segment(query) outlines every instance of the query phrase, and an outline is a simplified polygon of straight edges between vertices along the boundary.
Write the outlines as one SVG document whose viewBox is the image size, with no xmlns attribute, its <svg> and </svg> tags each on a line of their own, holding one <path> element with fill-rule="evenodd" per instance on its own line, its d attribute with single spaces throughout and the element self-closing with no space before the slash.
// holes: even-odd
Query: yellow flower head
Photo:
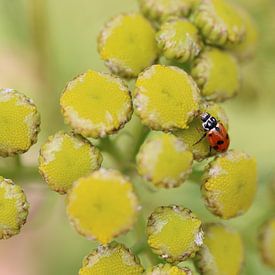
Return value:
<svg viewBox="0 0 275 275">
<path fill-rule="evenodd" d="M 200 99 L 199 96 L 199 91 L 196 84 L 188 74 L 179 68 L 171 66 L 155 65 L 149 68 L 139 75 L 136 84 L 134 95 L 134 103 L 136 112 L 144 124 L 156 130 L 170 131 L 174 129 L 183 129 L 188 128 L 188 124 L 198 112 Z"/>
<path fill-rule="evenodd" d="M 38 113 L 37 109 L 31 99 L 13 89 L 0 89 L 0 156 L 4 157 L 11 156 L 17 154 L 26 152 L 37 140 L 37 136 L 39 131 L 40 121 L 40 117 Z"/>
<path fill-rule="evenodd" d="M 236 59 L 229 53 L 218 49 L 210 48 L 205 51 L 196 59 L 192 68 L 191 74 L 198 85 L 201 89 L 201 95 L 207 100 L 223 101 L 227 99 L 231 98 L 236 95 L 239 90 L 240 86 L 240 74 L 238 65 Z"/>
<path fill-rule="evenodd" d="M 26 221 L 28 215 L 28 211 L 29 205 L 26 198 L 24 192 L 20 186 L 16 185 L 10 180 L 4 178 L 0 176 L 0 239 L 7 239 L 19 233 L 22 226 Z"/>
<path fill-rule="evenodd" d="M 217 156 L 210 164 L 204 176 L 204 180 L 202 190 L 206 205 L 212 213 L 219 216 L 224 219 L 227 219 L 241 215 L 247 211 L 253 202 L 257 187 L 257 178 L 256 163 L 255 159 L 244 153 L 230 150 L 226 153 Z"/>
<path fill-rule="evenodd" d="M 177 266 L 173 266 L 167 263 L 165 264 L 159 264 L 155 266 L 148 269 L 145 273 L 147 275 L 192 275 L 192 273 L 190 269 L 186 268 L 182 268 Z"/>
<path fill-rule="evenodd" d="M 138 208 L 138 202 L 131 183 L 121 175 L 118 171 L 101 169 L 86 177 L 82 177 L 74 183 L 72 188 L 69 190 L 67 200 L 67 214 L 78 232 L 88 238 L 95 239 L 104 244 L 108 243 L 115 237 L 129 230 L 135 222 Z"/>
<path fill-rule="evenodd" d="M 167 188 L 176 187 L 183 183 L 192 171 L 193 156 L 191 152 L 187 150 L 187 146 L 181 140 L 170 134 L 161 133 L 153 135 L 146 140 L 142 146 L 137 156 L 137 168 L 140 174 L 146 179 L 152 182 L 155 186 L 160 187 L 165 187 Z"/>
<path fill-rule="evenodd" d="M 261 229 L 259 241 L 262 258 L 265 263 L 275 270 L 275 217 L 269 220 L 265 223 Z"/>
<path fill-rule="evenodd" d="M 184 19 L 172 19 L 161 25 L 160 31 L 157 34 L 157 40 L 159 48 L 161 49 L 164 56 L 168 59 L 175 59 L 180 62 L 185 62 L 193 60 L 193 58 L 197 56 L 201 50 L 201 42 L 199 37 L 198 30 L 193 24 L 188 21 Z"/>
<path fill-rule="evenodd" d="M 39 159 L 39 171 L 51 189 L 62 194 L 66 193 L 71 187 L 73 182 L 83 176 L 87 175 L 91 172 L 98 169 L 100 166 L 102 161 L 102 157 L 98 149 L 91 144 L 88 140 L 79 135 L 68 133 L 59 132 L 53 136 L 50 136 L 47 142 L 41 148 Z"/>
<path fill-rule="evenodd" d="M 148 242 L 149 245 L 155 253 L 159 255 L 168 262 L 172 262 L 177 263 L 195 255 L 195 252 L 198 251 L 203 242 L 203 232 L 201 226 L 201 221 L 188 209 L 177 206 L 166 206 L 164 207 L 159 207 L 153 212 L 149 218 L 147 226 Z"/>
<path fill-rule="evenodd" d="M 251 59 L 255 54 L 257 49 L 258 39 L 258 33 L 256 24 L 253 19 L 248 12 L 244 9 L 240 7 L 238 7 L 238 12 L 239 12 L 241 16 L 246 29 L 246 34 L 244 40 L 239 44 L 232 47 L 233 53 L 242 61 Z"/>
<path fill-rule="evenodd" d="M 65 121 L 72 127 L 74 131 L 84 136 L 96 138 L 111 134 L 119 130 L 131 118 L 132 112 L 132 105 L 130 93 L 128 89 L 122 80 L 109 74 L 88 70 L 87 72 L 75 78 L 75 79 L 68 83 L 61 97 L 60 102 Z"/>
<path fill-rule="evenodd" d="M 152 65 L 158 56 L 158 50 L 155 38 L 155 30 L 147 20 L 141 15 L 137 13 L 133 13 L 129 14 L 121 14 L 115 17 L 108 22 L 100 33 L 98 41 L 98 49 L 101 57 L 106 63 L 109 69 L 114 73 L 124 77 L 135 77 L 148 66 Z"/>
<path fill-rule="evenodd" d="M 144 15 L 150 19 L 154 21 L 162 22 L 166 20 L 167 18 L 172 17 L 180 17 L 187 16 L 191 8 L 193 0 L 139 0 L 140 8 Z"/>
<path fill-rule="evenodd" d="M 114 242 L 110 244 L 105 246 L 100 246 L 94 251 L 84 258 L 82 267 L 79 271 L 79 275 L 103 275 L 114 274 L 120 275 L 124 274 L 139 275 L 143 274 L 143 268 L 140 264 L 139 259 L 132 254 L 129 249 L 128 249 L 123 245 Z"/>
<path fill-rule="evenodd" d="M 179 138 L 183 140 L 183 142 L 187 145 L 189 150 L 194 154 L 194 159 L 200 161 L 210 156 L 210 152 L 208 140 L 205 137 L 201 142 L 197 143 L 201 138 L 205 134 L 202 126 L 202 122 L 200 117 L 196 117 L 189 125 L 188 129 L 174 131 L 173 134 Z M 214 117 L 225 126 L 226 129 L 228 129 L 228 119 L 226 114 L 223 108 L 218 104 L 211 102 L 202 103 L 200 107 L 200 112 L 202 113 L 207 112 Z M 217 154 L 216 150 L 211 150 L 211 155 Z"/>
<path fill-rule="evenodd" d="M 232 4 L 225 0 L 206 0 L 199 3 L 196 7 L 191 17 L 191 18 L 194 23 L 200 30 L 205 40 L 209 44 L 219 46 L 224 46 L 226 47 L 239 44 L 245 37 L 246 31 L 242 18 L 238 12 L 237 8 Z"/>
<path fill-rule="evenodd" d="M 227 226 L 220 224 L 209 224 L 205 227 L 204 232 L 205 232 L 204 243 L 198 253 L 197 262 L 198 266 L 200 270 L 202 275 L 218 275 L 222 274 L 227 275 L 234 275 L 240 274 L 241 269 L 244 261 L 244 249 L 241 237 L 239 233 L 235 230 Z"/>
</svg>

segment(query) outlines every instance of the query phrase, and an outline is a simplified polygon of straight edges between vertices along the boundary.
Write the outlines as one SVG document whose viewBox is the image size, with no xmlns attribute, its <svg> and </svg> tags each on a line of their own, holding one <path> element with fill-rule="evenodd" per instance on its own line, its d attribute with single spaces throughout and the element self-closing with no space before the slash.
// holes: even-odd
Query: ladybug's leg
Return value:
<svg viewBox="0 0 275 275">
<path fill-rule="evenodd" d="M 197 131 L 202 133 L 203 132 L 205 131 L 201 128 L 197 127 L 196 128 Z"/>
<path fill-rule="evenodd" d="M 206 137 L 207 133 L 203 133 L 205 134 L 195 143 L 192 145 L 194 146 L 199 143 Z"/>
<path fill-rule="evenodd" d="M 212 148 L 213 147 L 209 146 L 209 155 L 211 155 Z"/>
</svg>

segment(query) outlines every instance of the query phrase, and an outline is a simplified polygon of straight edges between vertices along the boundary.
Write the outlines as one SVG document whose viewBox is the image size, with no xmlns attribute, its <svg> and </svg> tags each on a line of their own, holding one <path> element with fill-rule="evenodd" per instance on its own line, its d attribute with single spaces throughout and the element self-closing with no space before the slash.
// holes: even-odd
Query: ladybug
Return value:
<svg viewBox="0 0 275 275">
<path fill-rule="evenodd" d="M 200 117 L 202 121 L 202 126 L 205 132 L 201 139 L 193 145 L 200 143 L 206 136 L 210 146 L 210 152 L 212 148 L 213 149 L 219 152 L 224 152 L 228 149 L 230 142 L 229 136 L 226 129 L 222 123 L 218 122 L 216 118 L 212 116 L 208 113 L 202 113 Z"/>
</svg>

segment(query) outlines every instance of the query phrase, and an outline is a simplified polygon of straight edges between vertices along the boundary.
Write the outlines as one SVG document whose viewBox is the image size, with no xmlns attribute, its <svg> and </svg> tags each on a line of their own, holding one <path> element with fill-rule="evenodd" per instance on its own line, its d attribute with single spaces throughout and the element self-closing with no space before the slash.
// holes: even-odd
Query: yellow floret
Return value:
<svg viewBox="0 0 275 275">
<path fill-rule="evenodd" d="M 159 65 L 152 66 L 142 73 L 138 77 L 134 94 L 134 100 L 135 110 L 137 114 L 141 119 L 144 124 L 156 130 L 170 131 L 174 129 L 183 129 L 188 128 L 188 124 L 198 112 L 199 106 L 199 91 L 196 84 L 188 74 L 182 70 L 176 67 Z"/>
<path fill-rule="evenodd" d="M 252 203 L 257 189 L 257 181 L 256 160 L 244 153 L 230 150 L 227 153 L 220 155 L 210 163 L 209 167 L 204 176 L 205 179 L 203 183 L 202 190 L 206 205 L 212 213 L 219 216 L 224 219 L 228 219 L 234 217 L 244 214 L 248 210 Z"/>
<path fill-rule="evenodd" d="M 182 268 L 177 266 L 173 266 L 167 263 L 165 264 L 159 264 L 155 266 L 148 269 L 145 273 L 147 275 L 192 275 L 192 273 L 190 269 L 186 268 Z"/>
<path fill-rule="evenodd" d="M 123 81 L 118 78 L 111 75 L 90 70 L 69 82 L 61 97 L 60 102 L 65 121 L 72 127 L 74 131 L 85 136 L 97 138 L 118 131 L 131 118 L 132 112 L 132 105 L 130 93 Z"/>
<path fill-rule="evenodd" d="M 191 73 L 194 79 L 197 83 L 201 90 L 201 94 L 204 98 L 208 100 L 223 101 L 227 99 L 231 98 L 236 95 L 239 90 L 240 86 L 240 74 L 238 65 L 235 58 L 229 53 L 218 49 L 211 48 L 202 53 L 195 61 L 192 69 Z"/>
<path fill-rule="evenodd" d="M 189 125 L 188 129 L 174 131 L 173 134 L 179 138 L 183 140 L 183 142 L 187 145 L 189 150 L 194 154 L 194 159 L 200 161 L 210 156 L 217 154 L 216 150 L 210 150 L 209 143 L 206 137 L 201 142 L 197 143 L 202 137 L 204 135 L 204 131 L 200 117 L 196 117 Z M 207 112 L 214 117 L 228 129 L 228 119 L 226 114 L 223 108 L 219 105 L 212 102 L 208 102 L 201 104 L 200 109 L 201 113 Z"/>
<path fill-rule="evenodd" d="M 108 274 L 121 275 L 125 274 L 134 275 L 139 275 L 143 274 L 143 268 L 140 264 L 139 259 L 132 254 L 130 250 L 125 247 L 124 245 L 114 242 L 106 246 L 99 246 L 96 250 L 92 252 L 84 258 L 82 267 L 79 271 L 79 275 L 110 275 Z"/>
<path fill-rule="evenodd" d="M 0 89 L 0 156 L 6 157 L 25 152 L 37 141 L 37 136 L 39 131 L 40 119 L 37 109 L 32 100 L 28 98 L 24 95 L 12 89 Z"/>
<path fill-rule="evenodd" d="M 153 212 L 149 218 L 147 227 L 148 243 L 154 252 L 159 255 L 168 262 L 179 262 L 194 256 L 195 252 L 198 251 L 203 242 L 203 234 L 201 226 L 201 221 L 188 209 L 177 206 L 168 206 L 166 207 L 159 207 Z"/>
<path fill-rule="evenodd" d="M 198 259 L 197 263 L 202 275 L 236 275 L 240 274 L 243 262 L 244 262 L 244 249 L 243 245 L 242 240 L 239 233 L 235 230 L 221 224 L 209 224 L 204 231 L 205 233 L 204 243 L 202 247 L 198 253 Z"/>
<path fill-rule="evenodd" d="M 167 18 L 172 17 L 180 17 L 187 16 L 191 8 L 194 1 L 195 0 L 139 0 L 140 8 L 144 15 L 150 19 L 154 21 L 162 22 L 166 20 Z"/>
<path fill-rule="evenodd" d="M 186 180 L 192 170 L 193 157 L 192 153 L 188 150 L 186 145 L 180 140 L 170 134 L 162 134 L 156 134 L 146 140 L 142 146 L 137 156 L 137 168 L 140 174 L 153 183 L 156 187 L 164 187 L 169 188 L 178 186 Z"/>
<path fill-rule="evenodd" d="M 87 177 L 83 177 L 76 181 L 71 189 L 69 190 L 67 200 L 67 214 L 78 232 L 89 238 L 93 238 L 104 244 L 108 243 L 115 237 L 129 230 L 135 222 L 138 208 L 138 202 L 131 183 L 126 179 L 117 171 L 100 169 L 100 170 L 94 172 Z"/>
<path fill-rule="evenodd" d="M 53 136 L 49 137 L 49 139 L 41 148 L 39 160 L 39 170 L 45 180 L 51 189 L 62 194 L 66 193 L 71 187 L 73 182 L 79 178 L 87 175 L 100 167 L 102 161 L 102 157 L 98 149 L 91 144 L 88 140 L 76 134 L 59 132 Z"/>
<path fill-rule="evenodd" d="M 155 39 L 155 30 L 147 20 L 141 14 L 130 13 L 132 14 L 122 14 L 115 17 L 109 21 L 101 32 L 98 41 L 98 49 L 101 57 L 106 63 L 106 64 L 111 71 L 116 74 L 127 77 L 135 77 L 143 70 L 154 63 L 158 55 L 157 45 Z"/>
<path fill-rule="evenodd" d="M 7 239 L 19 233 L 21 227 L 26 221 L 28 215 L 28 211 L 29 205 L 26 199 L 26 197 L 21 187 L 14 184 L 11 180 L 2 178 L 0 175 L 0 239 Z"/>
<path fill-rule="evenodd" d="M 193 24 L 186 20 L 182 19 L 174 19 L 170 20 L 162 25 L 159 32 L 157 34 L 157 40 L 159 48 L 161 49 L 164 56 L 169 59 L 175 59 L 180 62 L 185 62 L 190 61 L 200 53 L 201 49 L 201 42 L 199 37 L 198 30 Z"/>
<path fill-rule="evenodd" d="M 271 218 L 271 219 L 267 221 L 264 225 L 261 230 L 260 239 L 259 238 L 261 254 L 264 262 L 268 265 L 275 270 L 275 218 Z"/>
<path fill-rule="evenodd" d="M 207 0 L 205 1 L 201 1 L 199 5 L 197 5 L 193 14 L 192 15 L 192 20 L 195 24 L 200 30 L 206 42 L 213 45 L 226 47 L 239 44 L 245 37 L 246 31 L 242 18 L 238 12 L 238 9 L 232 4 L 228 1 L 224 0 Z"/>
</svg>

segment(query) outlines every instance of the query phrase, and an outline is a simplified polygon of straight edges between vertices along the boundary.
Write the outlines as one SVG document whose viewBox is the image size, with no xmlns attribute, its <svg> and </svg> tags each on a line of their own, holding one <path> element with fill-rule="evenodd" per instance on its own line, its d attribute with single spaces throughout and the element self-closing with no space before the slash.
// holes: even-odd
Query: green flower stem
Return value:
<svg viewBox="0 0 275 275">
<path fill-rule="evenodd" d="M 37 167 L 33 167 L 31 166 L 27 167 L 21 166 L 21 163 L 20 166 L 16 165 L 17 166 L 10 168 L 12 169 L 1 169 L 0 167 L 0 173 L 3 177 L 12 179 L 15 181 L 22 181 L 28 183 L 32 180 L 37 180 L 41 179 L 41 177 L 38 171 Z"/>
<path fill-rule="evenodd" d="M 116 145 L 114 141 L 111 141 L 110 137 L 109 136 L 105 136 L 107 137 L 101 138 L 99 143 L 98 146 L 101 151 L 106 152 L 116 160 L 118 164 L 122 162 L 124 162 L 124 160 L 120 150 L 119 149 Z"/>
<path fill-rule="evenodd" d="M 194 183 L 202 184 L 201 183 L 202 177 L 204 172 L 201 170 L 193 170 L 188 179 L 190 181 Z"/>
<path fill-rule="evenodd" d="M 148 127 L 141 125 L 140 130 L 140 134 L 136 141 L 135 148 L 134 146 L 134 151 L 132 157 L 132 161 L 135 161 L 135 158 L 137 154 L 138 153 L 141 146 L 145 140 L 150 131 Z"/>
</svg>

